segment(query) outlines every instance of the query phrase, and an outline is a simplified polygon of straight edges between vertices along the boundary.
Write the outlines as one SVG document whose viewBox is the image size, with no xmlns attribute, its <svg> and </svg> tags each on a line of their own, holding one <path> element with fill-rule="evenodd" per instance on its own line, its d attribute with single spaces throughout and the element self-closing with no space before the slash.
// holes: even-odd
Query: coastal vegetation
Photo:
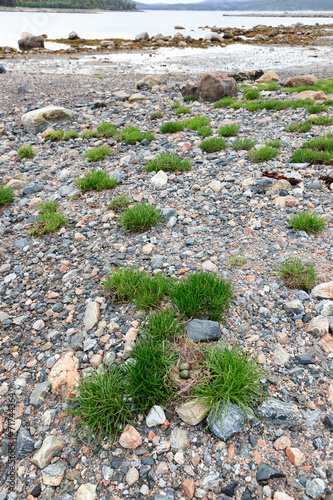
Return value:
<svg viewBox="0 0 333 500">
<path fill-rule="evenodd" d="M 43 8 L 66 9 L 97 9 L 114 11 L 117 10 L 126 10 L 130 11 L 137 10 L 135 3 L 127 0 L 43 0 L 42 2 L 39 0 L 0 0 L 0 6 L 10 7 L 31 8 Z"/>
</svg>

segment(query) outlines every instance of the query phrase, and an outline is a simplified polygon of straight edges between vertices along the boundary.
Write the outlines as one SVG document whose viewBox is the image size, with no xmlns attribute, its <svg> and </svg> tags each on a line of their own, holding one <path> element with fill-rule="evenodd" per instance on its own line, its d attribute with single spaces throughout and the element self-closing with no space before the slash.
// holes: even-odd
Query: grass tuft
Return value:
<svg viewBox="0 0 333 500">
<path fill-rule="evenodd" d="M 197 129 L 197 134 L 198 136 L 207 137 L 211 135 L 212 135 L 212 130 L 210 126 L 202 126 Z"/>
<path fill-rule="evenodd" d="M 130 127 L 125 127 L 122 131 L 114 136 L 114 139 L 119 142 L 124 141 L 126 144 L 133 145 L 144 140 L 145 139 L 149 141 L 151 141 L 155 138 L 153 134 L 149 132 L 141 132 L 138 127 L 132 126 L 128 126 Z"/>
<path fill-rule="evenodd" d="M 163 117 L 163 114 L 160 112 L 154 112 L 150 115 L 150 119 L 152 120 L 159 119 Z"/>
<path fill-rule="evenodd" d="M 309 121 L 315 125 L 318 125 L 329 126 L 333 124 L 333 119 L 332 117 L 324 116 L 319 116 L 321 117 L 310 118 Z"/>
<path fill-rule="evenodd" d="M 219 135 L 223 136 L 224 137 L 229 137 L 236 136 L 240 128 L 240 126 L 234 123 L 235 124 L 229 124 L 221 127 L 218 131 Z"/>
<path fill-rule="evenodd" d="M 245 99 L 250 100 L 255 100 L 260 98 L 260 91 L 257 89 L 248 89 L 250 90 L 245 90 L 244 93 Z"/>
<path fill-rule="evenodd" d="M 175 133 L 184 130 L 185 126 L 185 125 L 184 121 L 178 121 L 176 122 L 167 122 L 162 125 L 161 124 L 160 131 L 162 133 Z"/>
<path fill-rule="evenodd" d="M 300 122 L 292 124 L 286 127 L 286 131 L 291 132 L 305 133 L 310 131 L 312 127 L 310 121 L 303 121 L 305 122 Z"/>
<path fill-rule="evenodd" d="M 321 164 L 331 164 L 333 160 L 333 156 L 331 153 L 327 152 L 320 151 L 316 151 L 312 149 L 299 149 L 292 154 L 291 163 L 300 163 Z"/>
<path fill-rule="evenodd" d="M 54 142 L 62 140 L 64 136 L 64 130 L 60 129 L 59 130 L 51 132 L 45 136 L 45 141 L 50 141 Z"/>
<path fill-rule="evenodd" d="M 113 136 L 113 135 L 117 133 L 117 128 L 111 123 L 101 123 L 97 128 L 97 132 L 99 137 L 104 137 L 109 138 Z"/>
<path fill-rule="evenodd" d="M 259 149 L 251 149 L 248 154 L 249 159 L 253 162 L 256 163 L 262 162 L 264 161 L 268 161 L 274 158 L 278 155 L 278 149 L 267 146 L 265 146 Z"/>
<path fill-rule="evenodd" d="M 233 267 L 240 267 L 246 264 L 247 260 L 246 258 L 239 255 L 234 255 L 230 257 L 227 262 L 228 264 L 229 265 Z"/>
<path fill-rule="evenodd" d="M 186 102 L 193 101 L 191 102 L 197 101 L 197 98 L 193 95 L 187 95 L 183 97 L 184 102 Z"/>
<path fill-rule="evenodd" d="M 17 152 L 19 157 L 22 159 L 27 158 L 33 158 L 36 156 L 32 147 L 28 145 L 29 146 L 21 146 L 18 150 Z"/>
<path fill-rule="evenodd" d="M 154 206 L 146 203 L 139 203 L 128 209 L 122 213 L 119 219 L 119 225 L 125 229 L 131 231 L 138 233 L 143 232 L 149 229 L 154 226 L 162 220 L 161 211 Z"/>
<path fill-rule="evenodd" d="M 100 146 L 89 149 L 87 152 L 86 150 L 85 156 L 89 162 L 94 162 L 103 160 L 108 156 L 112 154 L 114 152 L 107 146 Z"/>
<path fill-rule="evenodd" d="M 176 111 L 176 113 L 177 115 L 182 114 L 190 114 L 191 112 L 191 108 L 186 106 L 182 106 L 184 107 L 178 107 Z"/>
<path fill-rule="evenodd" d="M 146 324 L 143 330 L 143 333 L 150 336 L 157 341 L 166 341 L 171 340 L 178 336 L 182 334 L 183 331 L 182 316 L 177 315 L 175 311 L 168 309 L 164 309 L 150 315 Z"/>
<path fill-rule="evenodd" d="M 54 232 L 62 226 L 68 225 L 65 218 L 64 214 L 58 210 L 58 205 L 57 201 L 47 201 L 39 204 L 39 218 L 34 224 L 31 233 L 34 236 L 41 236 L 50 233 Z"/>
<path fill-rule="evenodd" d="M 69 130 L 64 132 L 63 140 L 68 141 L 71 139 L 74 139 L 79 137 L 79 135 L 76 131 L 72 130 Z"/>
<path fill-rule="evenodd" d="M 97 130 L 93 129 L 89 130 L 84 131 L 81 135 L 81 138 L 84 139 L 88 140 L 92 138 L 98 138 L 99 136 Z"/>
<path fill-rule="evenodd" d="M 180 312 L 188 318 L 198 318 L 203 315 L 208 315 L 210 320 L 218 321 L 222 320 L 225 312 L 229 307 L 233 292 L 231 282 L 215 274 L 200 271 L 184 278 L 184 279 L 173 284 L 170 288 L 169 296 Z"/>
<path fill-rule="evenodd" d="M 78 188 L 83 192 L 94 190 L 98 191 L 102 191 L 104 189 L 113 189 L 117 186 L 118 182 L 116 178 L 111 178 L 109 174 L 102 170 L 94 169 L 87 173 L 81 178 L 77 179 L 75 182 Z"/>
<path fill-rule="evenodd" d="M 307 107 L 307 111 L 311 114 L 316 114 L 321 112 L 328 111 L 328 107 L 326 105 L 320 104 L 315 104 Z"/>
<path fill-rule="evenodd" d="M 317 272 L 313 264 L 303 263 L 301 259 L 297 258 L 295 259 L 289 258 L 275 270 L 274 274 L 282 279 L 285 285 L 290 288 L 293 289 L 310 290 L 314 285 L 317 279 Z"/>
<path fill-rule="evenodd" d="M 215 108 L 227 107 L 232 105 L 233 104 L 237 101 L 237 99 L 229 97 L 225 97 L 215 102 L 214 107 Z"/>
<path fill-rule="evenodd" d="M 12 188 L 5 186 L 1 186 L 0 184 L 0 206 L 3 205 L 9 204 L 13 202 L 15 195 L 14 196 L 14 191 Z"/>
<path fill-rule="evenodd" d="M 296 230 L 303 230 L 309 234 L 314 233 L 320 232 L 322 230 L 326 227 L 326 221 L 315 212 L 311 213 L 308 211 L 304 211 L 297 214 L 294 214 L 288 222 L 291 227 Z"/>
<path fill-rule="evenodd" d="M 171 106 L 171 109 L 176 109 L 180 108 L 181 105 L 180 105 L 179 101 L 174 102 Z"/>
<path fill-rule="evenodd" d="M 200 145 L 200 148 L 204 151 L 208 153 L 211 153 L 219 151 L 225 148 L 227 144 L 225 140 L 223 138 L 219 137 L 213 137 L 202 141 Z"/>
<path fill-rule="evenodd" d="M 219 411 L 219 403 L 222 401 L 227 409 L 231 404 L 236 405 L 250 415 L 255 415 L 255 408 L 267 397 L 263 386 L 261 382 L 263 375 L 260 365 L 245 352 L 235 345 L 231 347 L 217 344 L 203 348 L 205 356 L 203 363 L 206 374 L 198 384 L 193 394 L 202 403 L 212 409 L 215 405 L 215 412 L 212 416 L 211 423 L 222 417 Z"/>
<path fill-rule="evenodd" d="M 155 158 L 147 163 L 146 168 L 148 172 L 163 170 L 164 171 L 183 171 L 190 170 L 192 166 L 191 162 L 185 159 L 183 159 L 172 153 L 167 152 L 160 154 Z"/>
<path fill-rule="evenodd" d="M 266 143 L 267 148 L 268 147 L 273 148 L 278 148 L 282 147 L 282 142 L 279 140 L 273 140 Z"/>
<path fill-rule="evenodd" d="M 254 147 L 256 143 L 256 140 L 246 139 L 238 139 L 233 142 L 232 146 L 235 151 L 243 150 L 247 150 L 248 151 Z"/>
<path fill-rule="evenodd" d="M 127 208 L 130 204 L 131 203 L 131 199 L 127 196 L 124 193 L 113 198 L 110 203 L 108 208 L 113 211 L 116 212 L 121 212 Z"/>
<path fill-rule="evenodd" d="M 207 125 L 210 123 L 210 119 L 204 116 L 194 116 L 196 117 L 186 119 L 184 123 L 185 123 L 185 127 L 191 130 L 198 130 L 198 129 Z"/>
<path fill-rule="evenodd" d="M 67 410 L 68 414 L 79 418 L 76 428 L 84 437 L 88 437 L 89 444 L 92 438 L 101 443 L 106 436 L 113 442 L 117 436 L 131 420 L 132 416 L 130 398 L 125 396 L 126 386 L 126 381 L 123 371 L 115 366 L 107 367 L 103 366 L 84 377 L 80 382 L 76 390 L 76 394 L 68 400 L 69 406 Z"/>
</svg>

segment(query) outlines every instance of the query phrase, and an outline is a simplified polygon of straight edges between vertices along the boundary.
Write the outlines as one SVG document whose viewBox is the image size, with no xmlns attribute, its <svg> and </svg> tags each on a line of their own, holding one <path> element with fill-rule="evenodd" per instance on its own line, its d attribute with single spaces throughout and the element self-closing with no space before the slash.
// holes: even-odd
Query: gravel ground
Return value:
<svg viewBox="0 0 333 500">
<path fill-rule="evenodd" d="M 323 299 L 287 288 L 271 273 L 289 255 L 315 264 L 319 273 L 318 284 L 331 281 L 333 262 L 332 232 L 333 224 L 332 191 L 320 178 L 330 167 L 290 164 L 291 153 L 306 140 L 330 130 L 315 126 L 305 135 L 287 133 L 284 126 L 309 117 L 305 109 L 250 112 L 244 109 L 216 108 L 209 104 L 190 103 L 191 113 L 209 116 L 214 132 L 223 124 L 237 121 L 241 126 L 238 138 L 254 138 L 260 143 L 279 138 L 283 143 L 278 158 L 263 164 L 252 164 L 244 150 L 237 153 L 230 147 L 220 153 L 206 154 L 199 149 L 200 138 L 192 131 L 163 135 L 157 130 L 162 123 L 177 117 L 169 105 L 180 98 L 179 86 L 186 78 L 168 76 L 167 84 L 156 91 L 142 91 L 147 100 L 132 104 L 125 99 L 106 101 L 116 91 L 136 92 L 135 83 L 141 75 L 115 73 L 100 80 L 97 76 L 14 73 L 1 74 L 0 138 L 0 184 L 13 179 L 21 181 L 14 204 L 0 208 L 0 393 L 1 472 L 0 499 L 129 499 L 180 500 L 194 498 L 221 500 L 233 496 L 237 499 L 333 499 L 333 429 L 333 339 L 328 333 L 322 338 L 310 330 L 311 320 L 323 311 Z M 67 416 L 61 381 L 71 380 L 100 361 L 123 357 L 124 337 L 130 328 L 139 329 L 142 319 L 131 306 L 113 305 L 103 297 L 100 280 L 111 268 L 132 265 L 152 271 L 160 269 L 177 278 L 202 268 L 211 269 L 232 280 L 236 294 L 221 330 L 224 341 L 238 343 L 259 359 L 267 376 L 269 394 L 294 410 L 296 418 L 284 427 L 284 412 L 277 424 L 252 422 L 224 442 L 207 429 L 205 421 L 195 426 L 186 425 L 169 407 L 164 424 L 147 427 L 145 419 L 136 422 L 136 449 L 126 449 L 118 443 L 100 448 L 72 437 L 73 419 Z M 19 123 L 22 113 L 50 104 L 63 105 L 76 113 L 71 127 L 80 133 L 88 124 L 92 127 L 108 120 L 120 127 L 134 124 L 155 134 L 154 142 L 130 146 L 105 139 L 48 143 L 39 135 L 26 134 Z M 107 208 L 111 198 L 121 192 L 168 210 L 165 222 L 146 233 L 134 236 L 117 227 L 117 216 Z M 73 181 L 91 167 L 82 156 L 89 146 L 109 142 L 115 154 L 97 165 L 119 173 L 121 182 L 115 190 L 77 194 Z M 156 190 L 144 168 L 145 162 L 161 151 L 172 151 L 194 162 L 192 170 L 181 174 L 169 174 L 166 186 Z M 29 232 L 41 199 L 55 199 L 72 225 L 44 238 L 33 238 Z M 291 231 L 285 221 L 294 213 L 309 207 L 327 218 L 327 228 L 317 236 Z M 258 194 L 243 181 L 260 178 L 264 170 L 299 177 L 301 183 L 294 187 L 275 183 L 266 193 Z M 16 474 L 14 492 L 9 485 L 11 443 L 16 440 Z M 21 161 L 16 153 L 19 146 L 28 143 L 35 149 L 36 158 Z M 247 263 L 238 269 L 227 264 L 231 255 L 244 255 Z M 15 405 L 13 416 L 14 438 L 7 431 L 12 401 Z M 148 118 L 153 111 L 161 111 L 164 118 L 153 121 Z M 39 459 L 33 454 L 39 449 L 50 454 Z M 17 88 L 24 85 L 27 91 L 19 94 Z M 332 302 L 325 306 L 330 313 Z M 287 98 L 281 91 L 278 98 Z"/>
</svg>

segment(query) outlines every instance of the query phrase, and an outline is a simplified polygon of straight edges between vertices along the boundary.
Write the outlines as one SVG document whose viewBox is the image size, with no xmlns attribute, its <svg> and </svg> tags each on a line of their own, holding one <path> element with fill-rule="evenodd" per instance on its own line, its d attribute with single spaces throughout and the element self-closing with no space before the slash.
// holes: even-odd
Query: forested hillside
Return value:
<svg viewBox="0 0 333 500">
<path fill-rule="evenodd" d="M 40 8 L 72 9 L 93 9 L 116 10 L 136 10 L 136 6 L 133 2 L 126 0 L 0 0 L 0 6 L 11 7 Z"/>
</svg>

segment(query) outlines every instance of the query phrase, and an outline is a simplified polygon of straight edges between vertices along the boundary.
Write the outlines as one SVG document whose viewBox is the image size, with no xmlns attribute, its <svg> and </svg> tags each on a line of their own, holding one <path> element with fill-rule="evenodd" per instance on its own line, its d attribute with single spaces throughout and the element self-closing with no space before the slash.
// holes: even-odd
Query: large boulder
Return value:
<svg viewBox="0 0 333 500">
<path fill-rule="evenodd" d="M 308 75 L 304 75 L 296 76 L 291 78 L 285 82 L 284 87 L 291 87 L 293 88 L 301 86 L 310 86 L 315 85 L 318 81 L 318 80 L 316 76 L 311 74 L 306 74 Z"/>
<path fill-rule="evenodd" d="M 32 111 L 22 115 L 21 121 L 25 130 L 32 133 L 36 133 L 41 132 L 52 124 L 59 124 L 67 122 L 72 122 L 74 118 L 74 111 L 58 106 L 51 105 Z"/>
<path fill-rule="evenodd" d="M 258 83 L 278 82 L 280 79 L 276 72 L 272 71 L 267 71 L 269 72 L 264 73 L 261 77 L 256 80 L 257 82 Z"/>
<path fill-rule="evenodd" d="M 251 81 L 259 79 L 264 73 L 262 70 L 254 70 L 250 71 L 247 71 L 230 74 L 228 76 L 235 79 L 237 81 L 236 82 L 249 80 Z"/>
<path fill-rule="evenodd" d="M 0 64 L 0 74 L 2 74 L 6 73 L 6 70 L 2 64 Z"/>
<path fill-rule="evenodd" d="M 71 31 L 68 36 L 68 39 L 71 40 L 75 40 L 80 39 L 79 35 L 74 31 Z"/>
<path fill-rule="evenodd" d="M 198 99 L 202 101 L 214 102 L 224 97 L 237 97 L 237 84 L 235 80 L 222 73 L 206 72 L 202 77 L 199 83 L 198 88 L 195 95 Z"/>
<path fill-rule="evenodd" d="M 135 41 L 149 41 L 149 34 L 147 32 L 143 32 L 141 33 L 136 35 L 135 37 Z"/>
<path fill-rule="evenodd" d="M 142 79 L 137 82 L 136 87 L 141 90 L 144 89 L 152 89 L 154 86 L 162 84 L 161 83 L 161 79 L 159 76 L 153 75 L 147 75 Z"/>
<path fill-rule="evenodd" d="M 180 89 L 181 93 L 183 97 L 190 95 L 196 95 L 196 93 L 198 89 L 198 85 L 193 83 L 194 82 L 188 82 L 187 84 L 183 85 Z"/>
<path fill-rule="evenodd" d="M 214 41 L 222 42 L 223 40 L 223 38 L 219 35 L 216 33 L 213 32 L 209 33 L 204 36 L 204 40 L 208 40 L 213 42 Z"/>
<path fill-rule="evenodd" d="M 20 50 L 25 50 L 35 48 L 44 48 L 44 40 L 43 36 L 27 36 L 29 37 L 21 38 L 18 42 L 18 43 Z"/>
</svg>

